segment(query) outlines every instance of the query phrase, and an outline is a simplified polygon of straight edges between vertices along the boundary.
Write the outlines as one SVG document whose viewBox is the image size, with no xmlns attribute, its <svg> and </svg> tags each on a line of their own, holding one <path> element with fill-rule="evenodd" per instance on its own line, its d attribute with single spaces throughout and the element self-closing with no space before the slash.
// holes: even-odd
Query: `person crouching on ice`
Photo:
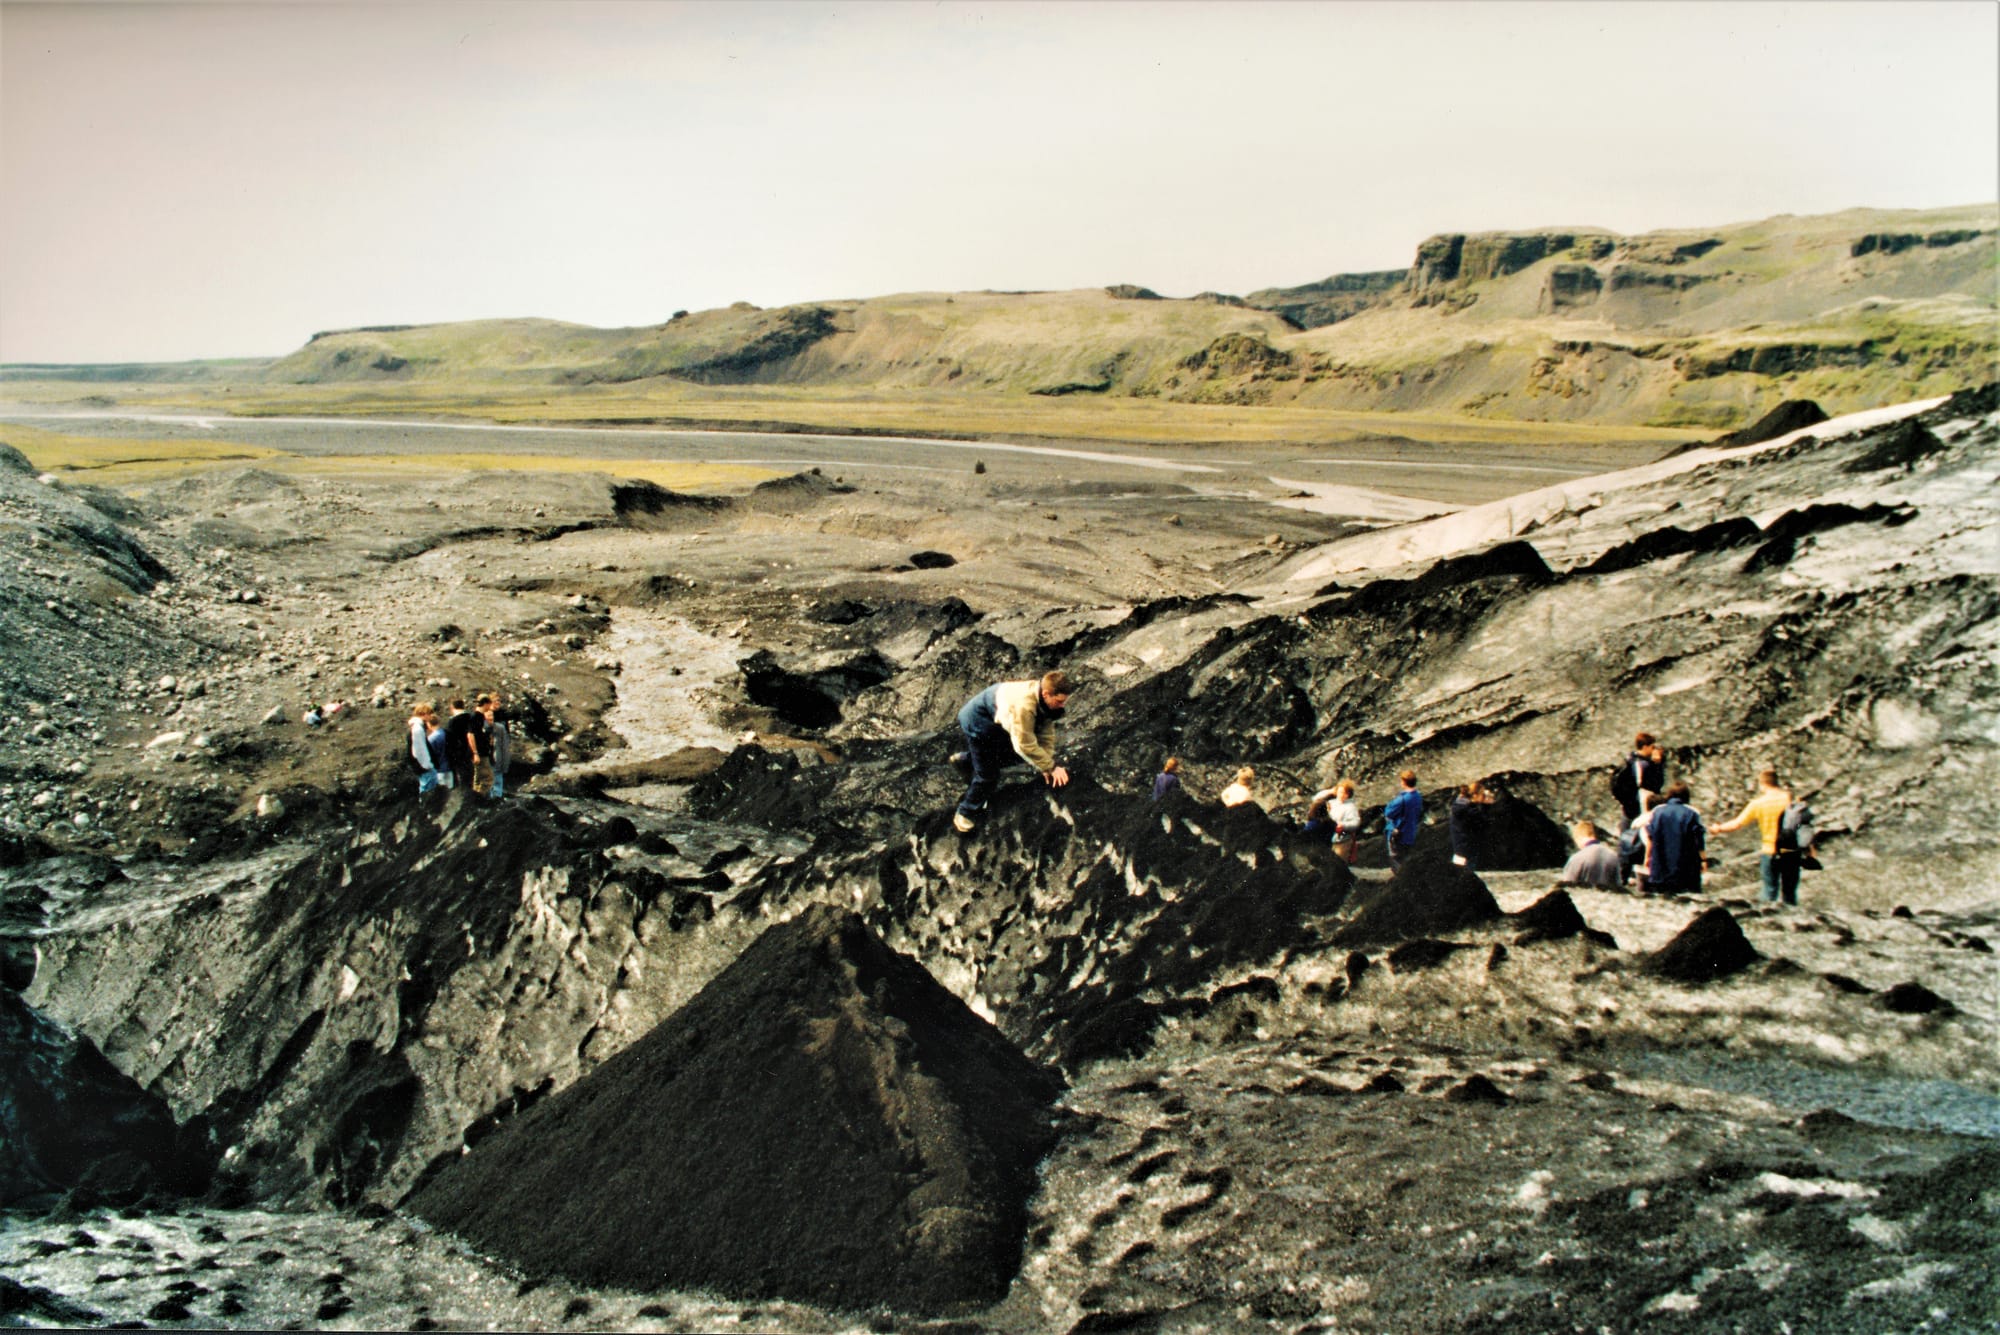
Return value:
<svg viewBox="0 0 2000 1335">
<path fill-rule="evenodd" d="M 1072 687 L 1065 673 L 1053 670 L 1037 680 L 997 682 L 965 703 L 957 717 L 965 739 L 964 757 L 971 767 L 971 782 L 953 817 L 954 827 L 963 834 L 974 830 L 974 817 L 984 809 L 997 782 L 1000 770 L 1018 756 L 1034 767 L 1049 785 L 1059 787 L 1068 783 L 1068 771 L 1055 762 L 1055 721 L 1061 717 Z"/>
</svg>

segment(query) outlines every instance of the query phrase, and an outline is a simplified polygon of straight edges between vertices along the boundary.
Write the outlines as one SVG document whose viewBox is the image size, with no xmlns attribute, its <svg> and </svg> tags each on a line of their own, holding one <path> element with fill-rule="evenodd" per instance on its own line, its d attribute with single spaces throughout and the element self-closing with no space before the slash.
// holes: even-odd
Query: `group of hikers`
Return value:
<svg viewBox="0 0 2000 1335">
<path fill-rule="evenodd" d="M 1689 804 L 1690 790 L 1684 781 L 1666 782 L 1664 746 L 1643 731 L 1609 785 L 1623 815 L 1613 843 L 1607 843 L 1595 821 L 1581 819 L 1570 828 L 1577 849 L 1560 874 L 1561 884 L 1613 888 L 1634 884 L 1643 893 L 1700 893 L 1708 838 L 1756 825 L 1760 839 L 1760 900 L 1796 906 L 1801 869 L 1814 867 L 1812 809 L 1781 786 L 1774 768 L 1760 772 L 1758 793 L 1732 821 L 1707 825 Z M 967 701 L 957 716 L 965 746 L 950 759 L 970 771 L 968 786 L 951 819 L 958 832 L 971 834 L 998 781 L 1001 770 L 1018 759 L 1027 763 L 1052 787 L 1067 785 L 1070 773 L 1057 761 L 1055 728 L 1075 688 L 1060 669 L 1034 679 L 996 682 Z M 408 722 L 408 762 L 417 775 L 419 795 L 458 787 L 493 799 L 505 795 L 511 743 L 498 694 L 479 694 L 471 706 L 455 698 L 443 722 L 429 700 L 415 704 Z M 1301 829 L 1308 837 L 1322 838 L 1349 865 L 1358 860 L 1363 820 L 1353 780 L 1343 779 L 1310 797 Z M 1498 795 L 1480 781 L 1461 784 L 1448 810 L 1452 862 L 1477 871 Z M 1425 810 L 1416 772 L 1406 767 L 1382 813 L 1385 845 L 1390 868 L 1399 870 L 1415 849 Z M 1254 801 L 1255 769 L 1245 765 L 1219 796 L 1225 807 Z M 1170 756 L 1152 785 L 1155 802 L 1181 785 L 1180 760 Z"/>
<path fill-rule="evenodd" d="M 441 723 L 434 702 L 419 701 L 413 707 L 408 723 L 407 761 L 417 775 L 419 795 L 457 787 L 492 799 L 504 796 L 511 746 L 501 698 L 496 694 L 480 693 L 469 709 L 463 698 L 449 701 L 450 713 Z"/>
<path fill-rule="evenodd" d="M 1632 750 L 1611 776 L 1610 789 L 1623 814 L 1613 843 L 1606 843 L 1597 822 L 1581 818 L 1570 827 L 1576 849 L 1561 873 L 1560 884 L 1616 889 L 1632 883 L 1640 893 L 1700 893 L 1708 839 L 1755 825 L 1760 837 L 1760 901 L 1795 906 L 1801 869 L 1816 867 L 1812 810 L 1782 786 L 1775 768 L 1760 771 L 1757 794 L 1732 821 L 1707 825 L 1690 804 L 1690 789 L 1684 781 L 1667 782 L 1665 748 L 1651 733 L 1639 732 Z M 994 683 L 968 701 L 957 715 L 965 746 L 951 760 L 970 769 L 970 782 L 952 817 L 957 831 L 971 834 L 997 783 L 1000 770 L 1017 758 L 1031 765 L 1050 786 L 1064 786 L 1070 775 L 1056 760 L 1055 727 L 1074 689 L 1066 672 L 1052 671 L 1037 679 Z M 1325 838 L 1336 854 L 1351 865 L 1358 859 L 1363 821 L 1353 780 L 1343 779 L 1310 797 L 1302 828 L 1305 835 Z M 1460 785 L 1448 812 L 1453 863 L 1477 871 L 1498 795 L 1480 781 Z M 1399 774 L 1399 790 L 1383 807 L 1383 831 L 1389 864 L 1399 870 L 1415 849 L 1425 809 L 1416 771 L 1406 768 Z M 1219 796 L 1224 806 L 1254 801 L 1255 769 L 1245 765 Z M 1181 785 L 1180 760 L 1169 756 L 1152 785 L 1155 802 Z"/>
</svg>

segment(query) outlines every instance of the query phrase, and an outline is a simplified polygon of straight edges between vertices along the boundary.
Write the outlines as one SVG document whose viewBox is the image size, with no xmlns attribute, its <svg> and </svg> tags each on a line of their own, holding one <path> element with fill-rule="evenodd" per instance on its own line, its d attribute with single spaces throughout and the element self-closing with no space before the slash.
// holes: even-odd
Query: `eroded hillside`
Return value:
<svg viewBox="0 0 2000 1335">
<path fill-rule="evenodd" d="M 1057 397 L 1454 413 L 1505 419 L 1723 428 L 1744 423 L 1785 397 L 1810 397 L 1836 412 L 1944 392 L 1989 379 L 2000 353 L 1994 261 L 2000 250 L 2000 208 L 1976 206 L 1932 211 L 1865 211 L 1627 236 L 1589 227 L 1437 236 L 1420 243 L 1408 270 L 1334 276 L 1300 287 L 1170 300 L 1132 283 L 1085 291 L 933 293 L 679 313 L 659 326 L 607 331 L 533 320 L 326 332 L 262 373 L 268 385 L 438 388 L 477 385 L 799 388 L 960 394 L 1022 400 Z"/>
<path fill-rule="evenodd" d="M 98 792 L 205 793 L 240 782 L 243 731 L 339 777 L 339 793 L 287 788 L 288 812 L 162 802 L 136 827 L 15 803 L 4 890 L 0 1187 L 28 1207 L 0 1235 L 15 1309 L 52 1325 L 177 1318 L 469 1325 L 497 1268 L 396 1215 L 411 1207 L 529 1269 L 476 1312 L 481 1323 L 834 1328 L 824 1305 L 948 1310 L 1000 1330 L 1342 1323 L 1457 1331 L 1625 1328 L 1665 1312 L 1844 1331 L 1970 1327 L 1994 1308 L 1993 851 L 1978 797 L 1996 786 L 1994 482 L 2000 419 L 1992 389 L 1676 457 L 1415 524 L 1225 548 L 1228 587 L 1167 597 L 1083 545 L 1007 543 L 1005 568 L 913 547 L 912 536 L 1019 534 L 1018 516 L 913 484 L 921 516 L 811 472 L 730 500 L 584 485 L 477 529 L 393 493 L 327 486 L 349 540 L 320 552 L 246 542 L 307 503 L 255 469 L 154 492 L 128 516 L 13 472 L 9 513 L 38 531 L 52 581 L 151 554 L 155 582 L 211 580 L 152 611 L 190 639 L 234 616 L 242 637 L 206 637 L 201 694 L 158 687 L 159 720 L 205 726 L 209 742 L 96 747 L 76 760 Z M 1605 771 L 1640 725 L 1659 731 L 1704 816 L 1728 816 L 1768 762 L 1819 808 L 1823 856 L 1798 909 L 1756 904 L 1754 844 L 1720 837 L 1700 895 L 1552 888 L 1567 817 L 1612 815 Z M 952 710 L 983 683 L 1063 663 L 1081 687 L 1062 727 L 1069 785 L 1009 784 L 970 836 L 953 828 Z M 503 802 L 417 800 L 394 752 L 407 699 L 501 680 L 515 695 L 525 765 Z M 635 1272 L 573 1260 L 572 1217 L 610 1248 L 686 1184 L 691 1142 L 715 1154 L 679 1236 L 764 1242 Z M 380 705 L 318 726 L 230 717 L 295 641 L 321 683 L 393 673 Z M 998 496 L 1038 514 L 1096 506 L 1173 533 L 1192 497 L 1068 480 L 1051 470 Z M 964 1289 L 913 1292 L 893 1264 L 844 1265 L 853 1205 L 911 1247 L 980 1261 Z M 288 574 L 225 602 L 181 532 L 236 496 L 245 562 Z M 1305 795 L 1342 773 L 1359 781 L 1369 823 L 1358 868 L 1298 830 Z M 1477 777 L 1503 790 L 1477 874 L 1450 865 L 1442 809 L 1448 785 Z M 994 1079 L 1059 1113 L 977 1193 Z M 1432 818 L 1401 874 L 1381 866 L 1379 805 L 1405 764 L 1420 770 Z M 479 1182 L 558 1171 L 565 1212 L 485 1198 Z M 769 1143 L 832 1108 L 841 1147 L 774 1160 Z M 606 712 L 611 693 L 625 710 L 684 709 L 713 747 Z M 13 742 L 14 784 L 58 782 L 53 744 Z M 656 1137 L 601 1132 L 677 1107 L 709 1119 Z M 1239 763 L 1257 766 L 1258 802 L 1226 809 L 1210 797 Z M 1167 751 L 1183 757 L 1184 790 L 1154 802 L 1149 779 Z M 88 621 L 101 655 L 153 626 Z M 931 1082 L 976 1032 L 993 1059 Z M 468 1228 L 446 1196 L 493 1217 Z M 274 1231 L 275 1206 L 316 1221 Z"/>
</svg>

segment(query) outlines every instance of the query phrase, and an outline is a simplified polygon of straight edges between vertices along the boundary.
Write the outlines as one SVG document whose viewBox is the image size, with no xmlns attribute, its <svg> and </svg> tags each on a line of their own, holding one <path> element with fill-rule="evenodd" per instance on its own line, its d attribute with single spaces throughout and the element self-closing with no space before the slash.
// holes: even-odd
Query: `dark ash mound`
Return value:
<svg viewBox="0 0 2000 1335">
<path fill-rule="evenodd" d="M 1763 539 L 1763 531 L 1752 518 L 1737 516 L 1687 531 L 1671 525 L 1649 530 L 1608 549 L 1581 571 L 1587 575 L 1609 574 L 1639 567 L 1685 553 L 1709 553 L 1752 545 Z"/>
<path fill-rule="evenodd" d="M 1894 430 L 1864 453 L 1844 465 L 1842 471 L 1848 473 L 1863 473 L 1898 468 L 1907 470 L 1944 448 L 1943 442 L 1920 422 L 1913 418 L 1902 422 Z"/>
<path fill-rule="evenodd" d="M 1333 937 L 1334 944 L 1346 947 L 1384 945 L 1462 930 L 1502 918 L 1502 911 L 1479 876 L 1452 863 L 1448 856 L 1429 850 L 1418 850 L 1389 883 L 1363 902 L 1353 920 Z"/>
<path fill-rule="evenodd" d="M 840 721 L 845 703 L 855 695 L 888 681 L 897 671 L 896 665 L 873 649 L 832 664 L 801 672 L 786 668 L 771 651 L 763 648 L 740 662 L 739 667 L 749 699 L 773 711 L 789 725 L 808 730 L 822 730 Z"/>
<path fill-rule="evenodd" d="M 1484 580 L 1508 578 L 1539 582 L 1551 579 L 1552 573 L 1533 544 L 1524 540 L 1510 540 L 1481 551 L 1441 558 L 1412 580 L 1378 579 L 1356 591 L 1350 601 L 1354 608 L 1381 611 L 1457 587 Z M 1321 596 L 1345 591 L 1337 582 L 1317 590 Z"/>
<path fill-rule="evenodd" d="M 1478 866 L 1491 871 L 1518 871 L 1562 868 L 1566 863 L 1573 845 L 1563 829 L 1536 806 L 1504 791 L 1505 777 L 1489 778 L 1488 783 L 1500 790 L 1494 801 L 1478 809 L 1475 842 L 1478 852 Z M 1442 820 L 1420 830 L 1418 852 L 1435 851 L 1449 859 L 1450 851 L 1449 820 Z M 1454 794 L 1448 791 L 1427 796 L 1430 809 L 1449 814 Z"/>
<path fill-rule="evenodd" d="M 818 905 L 764 934 L 686 1007 L 578 1084 L 523 1113 L 413 1196 L 416 1212 L 531 1270 L 631 1288 L 713 1287 L 751 1298 L 781 1296 L 853 1309 L 884 1303 L 926 1312 L 1000 1297 L 1016 1269 L 1035 1166 L 1054 1141 L 1048 1109 L 1061 1081 L 1020 1054 L 916 964 L 888 948 L 853 915 Z"/>
<path fill-rule="evenodd" d="M 1700 984 L 1731 976 L 1764 958 L 1746 939 L 1738 923 L 1726 909 L 1717 906 L 1701 914 L 1659 951 L 1647 957 L 1642 967 L 1646 973 L 1673 981 Z"/>
<path fill-rule="evenodd" d="M 1582 936 L 1599 944 L 1615 949 L 1615 940 L 1606 933 L 1590 928 L 1568 893 L 1558 888 L 1527 908 L 1511 916 L 1512 922 L 1522 930 L 1514 939 L 1517 945 Z"/>
<path fill-rule="evenodd" d="M 670 526 L 685 517 L 700 518 L 728 508 L 731 503 L 727 499 L 679 493 L 642 480 L 622 483 L 612 487 L 611 498 L 615 519 L 624 526 L 643 529 L 653 529 Z"/>
<path fill-rule="evenodd" d="M 1828 415 L 1812 400 L 1786 400 L 1751 425 L 1707 443 L 1685 445 L 1671 453 L 1678 454 L 1699 448 L 1735 449 L 1771 440 L 1828 420 Z"/>
<path fill-rule="evenodd" d="M 1929 1014 L 1933 1013 L 1954 1014 L 1956 1008 L 1948 1001 L 1922 985 L 1914 982 L 1902 982 L 1891 987 L 1882 994 L 1881 1002 L 1886 1009 L 1899 1014 Z"/>
</svg>

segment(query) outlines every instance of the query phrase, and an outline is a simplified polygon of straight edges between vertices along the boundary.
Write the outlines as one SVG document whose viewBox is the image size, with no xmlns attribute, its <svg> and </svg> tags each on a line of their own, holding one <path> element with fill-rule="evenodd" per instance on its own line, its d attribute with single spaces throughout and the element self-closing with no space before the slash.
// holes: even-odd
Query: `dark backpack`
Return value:
<svg viewBox="0 0 2000 1335">
<path fill-rule="evenodd" d="M 407 728 L 400 739 L 395 752 L 402 765 L 406 766 L 413 772 L 422 772 L 423 768 L 417 760 L 413 752 L 411 735 Z"/>
<path fill-rule="evenodd" d="M 1775 845 L 1780 852 L 1800 852 L 1810 849 L 1816 837 L 1814 825 L 1814 814 L 1808 803 L 1800 799 L 1790 804 L 1781 816 Z"/>
<path fill-rule="evenodd" d="M 1630 810 L 1637 807 L 1639 803 L 1637 778 L 1633 764 L 1629 759 L 1616 768 L 1610 778 L 1610 791 L 1623 809 Z"/>
</svg>

